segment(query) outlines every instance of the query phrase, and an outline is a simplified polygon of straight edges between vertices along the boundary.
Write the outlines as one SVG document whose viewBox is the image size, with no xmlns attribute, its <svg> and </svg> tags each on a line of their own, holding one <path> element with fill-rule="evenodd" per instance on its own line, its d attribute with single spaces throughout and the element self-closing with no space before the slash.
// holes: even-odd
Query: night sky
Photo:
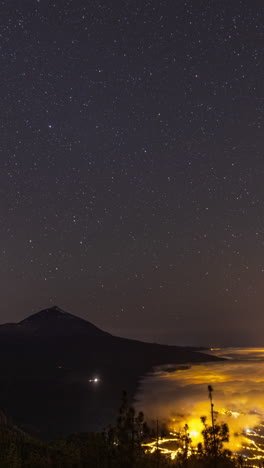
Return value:
<svg viewBox="0 0 264 468">
<path fill-rule="evenodd" d="M 151 0 L 7 0 L 0 2 L 0 126 L 1 255 L 0 270 L 1 292 L 1 322 L 18 321 L 38 310 L 55 304 L 117 335 L 169 343 L 203 345 L 264 344 L 264 131 L 263 3 L 255 0 Z"/>
</svg>

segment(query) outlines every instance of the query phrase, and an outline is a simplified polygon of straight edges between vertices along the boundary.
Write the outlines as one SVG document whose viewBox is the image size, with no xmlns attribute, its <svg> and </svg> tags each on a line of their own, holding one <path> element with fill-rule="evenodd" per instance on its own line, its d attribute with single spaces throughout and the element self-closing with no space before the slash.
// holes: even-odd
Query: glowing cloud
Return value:
<svg viewBox="0 0 264 468">
<path fill-rule="evenodd" d="M 230 430 L 230 441 L 229 448 L 234 451 L 241 451 L 243 446 L 250 446 L 256 456 L 261 452 L 261 445 L 259 441 L 264 437 L 264 428 L 260 425 L 264 420 L 264 349 L 238 349 L 236 350 L 221 350 L 214 353 L 227 357 L 227 361 L 193 365 L 188 368 L 180 367 L 172 372 L 167 372 L 160 369 L 155 373 L 143 379 L 141 383 L 141 388 L 137 396 L 137 404 L 139 408 L 143 409 L 147 417 L 158 419 L 166 423 L 170 430 L 178 430 L 188 423 L 193 445 L 197 445 L 201 438 L 202 425 L 200 421 L 200 416 L 207 416 L 210 424 L 210 408 L 207 387 L 210 383 L 214 389 L 213 396 L 218 423 L 226 422 Z"/>
</svg>

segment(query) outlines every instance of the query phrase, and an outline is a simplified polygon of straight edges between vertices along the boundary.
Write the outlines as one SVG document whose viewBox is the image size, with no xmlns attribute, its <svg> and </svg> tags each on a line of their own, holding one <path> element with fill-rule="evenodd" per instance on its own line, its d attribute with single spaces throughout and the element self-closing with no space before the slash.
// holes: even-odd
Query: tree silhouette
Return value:
<svg viewBox="0 0 264 468">
<path fill-rule="evenodd" d="M 148 426 L 144 420 L 144 416 L 143 412 L 136 413 L 134 408 L 129 405 L 128 396 L 126 392 L 123 392 L 121 405 L 115 428 L 110 429 L 112 438 L 114 437 L 117 446 L 117 450 L 121 463 L 128 468 L 133 468 L 136 462 L 144 452 L 144 451 L 141 445 L 144 439 L 149 432 Z"/>
<path fill-rule="evenodd" d="M 207 425 L 207 418 L 203 416 L 201 420 L 204 426 L 202 433 L 203 439 L 203 448 L 201 445 L 199 446 L 200 452 L 203 451 L 206 456 L 217 457 L 228 456 L 232 453 L 228 450 L 224 449 L 224 443 L 229 441 L 229 429 L 226 423 L 221 424 L 217 424 L 214 421 L 214 426 Z"/>
</svg>

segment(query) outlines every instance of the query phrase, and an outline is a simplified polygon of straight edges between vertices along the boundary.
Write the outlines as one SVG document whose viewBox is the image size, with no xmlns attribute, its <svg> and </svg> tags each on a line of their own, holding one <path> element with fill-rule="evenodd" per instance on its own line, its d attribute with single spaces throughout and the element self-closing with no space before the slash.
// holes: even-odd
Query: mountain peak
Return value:
<svg viewBox="0 0 264 468">
<path fill-rule="evenodd" d="M 23 323 L 27 323 L 31 321 L 46 319 L 50 320 L 59 318 L 64 319 L 74 318 L 78 320 L 83 320 L 85 323 L 85 320 L 79 318 L 67 312 L 55 305 L 49 308 L 41 310 L 40 311 L 29 316 L 20 322 L 21 324 Z"/>
<path fill-rule="evenodd" d="M 110 334 L 100 329 L 91 323 L 79 317 L 73 315 L 56 306 L 55 306 L 42 310 L 26 318 L 17 324 L 20 330 L 34 335 L 57 336 L 69 336 L 79 334 L 77 335 L 96 336 L 105 336 Z"/>
</svg>

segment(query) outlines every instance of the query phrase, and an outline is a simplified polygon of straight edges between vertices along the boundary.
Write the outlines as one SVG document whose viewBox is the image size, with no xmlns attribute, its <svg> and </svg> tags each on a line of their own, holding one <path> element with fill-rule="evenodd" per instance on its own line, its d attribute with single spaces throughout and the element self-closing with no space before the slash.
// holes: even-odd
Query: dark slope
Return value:
<svg viewBox="0 0 264 468">
<path fill-rule="evenodd" d="M 99 329 L 90 323 L 54 307 L 39 312 L 16 324 L 9 324 L 0 326 L 0 407 L 27 431 L 49 437 L 70 432 L 98 428 L 107 425 L 114 417 L 122 390 L 127 389 L 133 396 L 139 376 L 150 370 L 155 365 L 171 363 L 183 363 L 207 361 L 217 359 L 186 348 L 146 343 L 115 337 Z M 101 377 L 98 386 L 88 381 L 95 376 Z"/>
<path fill-rule="evenodd" d="M 41 336 L 45 337 L 56 336 L 61 336 L 82 335 L 94 337 L 103 336 L 109 336 L 109 334 L 101 330 L 97 327 L 89 322 L 64 311 L 55 305 L 54 307 L 42 310 L 41 311 L 30 316 L 18 323 L 1 325 L 0 328 L 0 337 L 2 333 L 23 334 L 27 334 L 33 336 Z"/>
</svg>

